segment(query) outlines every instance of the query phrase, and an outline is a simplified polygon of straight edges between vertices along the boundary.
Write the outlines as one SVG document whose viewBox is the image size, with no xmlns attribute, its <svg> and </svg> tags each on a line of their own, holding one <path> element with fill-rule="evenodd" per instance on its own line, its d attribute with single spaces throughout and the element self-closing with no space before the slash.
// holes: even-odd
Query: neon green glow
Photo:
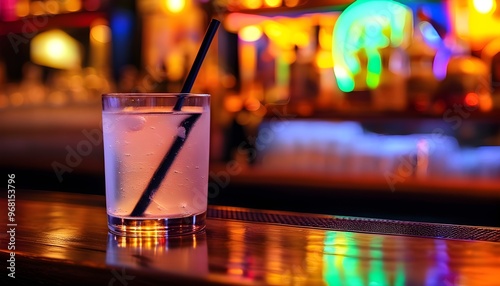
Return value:
<svg viewBox="0 0 500 286">
<path fill-rule="evenodd" d="M 347 90 L 351 91 L 354 89 L 355 83 L 352 77 L 350 77 L 347 70 L 343 67 L 339 66 L 335 66 L 334 69 L 334 73 L 335 73 L 339 88 L 344 91 Z"/>
<path fill-rule="evenodd" d="M 406 277 L 404 268 L 402 264 L 398 264 L 396 274 L 394 285 L 395 286 L 402 286 L 406 285 Z"/>
<path fill-rule="evenodd" d="M 362 277 L 359 266 L 360 262 L 360 252 L 355 240 L 352 238 L 353 234 L 352 233 L 328 232 L 325 237 L 324 257 L 323 258 L 324 263 L 323 278 L 327 285 L 343 285 L 362 286 L 366 284 Z"/>
<path fill-rule="evenodd" d="M 290 76 L 289 65 L 283 58 L 284 57 L 277 57 L 276 62 L 276 78 L 277 84 L 281 86 L 285 86 L 288 84 Z"/>
<path fill-rule="evenodd" d="M 382 246 L 383 238 L 379 237 L 374 237 L 370 245 L 370 266 L 368 276 L 368 281 L 367 285 L 389 285 L 389 283 L 384 270 L 383 255 Z"/>
<path fill-rule="evenodd" d="M 398 263 L 394 279 L 394 284 L 390 284 L 390 280 L 387 272 L 384 266 L 383 245 L 383 237 L 374 237 L 370 243 L 369 259 L 369 268 L 366 277 L 364 276 L 363 269 L 361 262 L 366 259 L 366 252 L 362 253 L 363 245 L 360 248 L 357 244 L 357 235 L 349 232 L 332 232 L 326 232 L 324 243 L 323 258 L 323 280 L 326 285 L 346 285 L 353 286 L 376 285 L 390 285 L 401 286 L 405 285 L 406 279 L 404 265 L 404 261 Z"/>
<path fill-rule="evenodd" d="M 340 237 L 338 243 L 336 240 L 336 232 L 328 232 L 325 237 L 324 244 L 325 245 L 324 249 L 323 260 L 324 265 L 323 274 L 323 278 L 327 285 L 341 285 L 342 281 L 342 277 L 341 277 L 339 269 L 336 264 L 338 258 L 335 254 L 335 244 L 342 242 Z"/>
<path fill-rule="evenodd" d="M 333 31 L 333 42 L 332 49 L 334 64 L 334 72 L 340 91 L 349 92 L 356 88 L 356 77 L 361 73 L 362 65 L 359 58 L 359 54 L 364 48 L 367 52 L 367 74 L 366 83 L 369 88 L 375 88 L 379 85 L 382 68 L 381 57 L 379 49 L 384 48 L 391 44 L 394 47 L 401 46 L 411 35 L 412 23 L 411 12 L 408 7 L 400 3 L 390 0 L 358 0 L 345 9 L 345 10 L 339 17 Z"/>
<path fill-rule="evenodd" d="M 361 70 L 361 65 L 357 55 L 353 54 L 349 55 L 345 55 L 345 60 L 347 67 L 351 72 L 355 73 L 359 73 Z M 347 70 L 346 73 L 347 75 Z"/>
<path fill-rule="evenodd" d="M 382 60 L 379 52 L 375 50 L 367 50 L 367 56 L 368 60 L 367 65 L 367 76 L 366 81 L 367 85 L 370 89 L 374 89 L 379 85 L 382 69 Z"/>
</svg>

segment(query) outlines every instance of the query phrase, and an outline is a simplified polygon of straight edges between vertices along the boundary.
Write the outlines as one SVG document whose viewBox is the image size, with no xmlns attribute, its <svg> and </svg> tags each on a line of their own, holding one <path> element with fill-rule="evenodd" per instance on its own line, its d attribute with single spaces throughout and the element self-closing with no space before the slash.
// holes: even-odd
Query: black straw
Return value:
<svg viewBox="0 0 500 286">
<path fill-rule="evenodd" d="M 220 23 L 217 19 L 212 19 L 208 28 L 196 57 L 185 81 L 181 90 L 182 94 L 178 99 L 173 109 L 175 111 L 180 111 L 182 107 L 185 97 L 184 93 L 189 93 L 191 90 L 200 68 L 208 50 L 218 28 Z"/>
<path fill-rule="evenodd" d="M 173 144 L 162 160 L 152 177 L 150 181 L 133 210 L 130 216 L 142 216 L 151 203 L 152 199 L 165 177 L 187 138 L 193 126 L 201 115 L 202 114 L 192 114 L 181 122 L 180 127 L 184 127 L 185 131 L 185 137 L 176 136 Z M 185 82 L 182 88 L 181 93 L 173 109 L 175 111 L 180 111 L 184 102 L 186 94 L 190 92 L 205 56 L 220 24 L 219 20 L 213 19 L 212 20 L 207 30 L 197 55 Z"/>
<path fill-rule="evenodd" d="M 141 216 L 150 204 L 154 194 L 158 189 L 165 176 L 182 147 L 191 129 L 201 114 L 193 114 L 185 119 L 181 122 L 180 126 L 184 127 L 185 131 L 185 136 L 181 137 L 177 136 L 174 141 L 171 147 L 162 160 L 149 183 L 146 189 L 139 200 L 132 212 L 130 216 Z"/>
</svg>

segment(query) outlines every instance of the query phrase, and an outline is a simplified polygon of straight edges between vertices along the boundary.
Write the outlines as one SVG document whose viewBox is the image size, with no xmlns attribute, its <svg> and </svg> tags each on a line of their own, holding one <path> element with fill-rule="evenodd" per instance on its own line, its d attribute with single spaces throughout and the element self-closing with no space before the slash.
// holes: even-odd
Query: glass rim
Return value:
<svg viewBox="0 0 500 286">
<path fill-rule="evenodd" d="M 142 98 L 140 97 L 147 98 L 169 98 L 182 96 L 193 97 L 210 97 L 210 94 L 206 93 L 184 93 L 178 92 L 180 93 L 168 92 L 163 93 L 145 92 L 118 92 L 116 93 L 106 93 L 102 94 L 102 98 Z"/>
</svg>

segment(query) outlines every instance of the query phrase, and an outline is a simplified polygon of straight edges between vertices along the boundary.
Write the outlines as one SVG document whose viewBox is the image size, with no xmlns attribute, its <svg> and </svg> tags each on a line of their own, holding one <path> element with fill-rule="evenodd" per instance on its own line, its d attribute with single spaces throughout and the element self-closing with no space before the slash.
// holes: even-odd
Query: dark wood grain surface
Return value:
<svg viewBox="0 0 500 286">
<path fill-rule="evenodd" d="M 16 190 L 15 226 L 8 226 L 7 208 L 1 207 L 2 223 L 0 227 L 2 272 L 1 285 L 198 285 L 202 284 L 251 285 L 499 285 L 498 272 L 500 268 L 500 243 L 469 240 L 458 240 L 362 233 L 235 219 L 209 218 L 206 232 L 197 235 L 165 239 L 152 238 L 138 239 L 117 237 L 107 233 L 105 201 L 103 196 L 48 192 Z M 15 278 L 8 277 L 9 269 L 10 252 L 15 252 Z M 8 243 L 12 240 L 8 231 L 15 227 L 15 251 L 8 250 Z M 6 194 L 0 204 L 7 206 Z M 215 213 L 223 207 L 210 207 Z M 273 216 L 273 211 L 268 211 L 267 216 Z"/>
</svg>

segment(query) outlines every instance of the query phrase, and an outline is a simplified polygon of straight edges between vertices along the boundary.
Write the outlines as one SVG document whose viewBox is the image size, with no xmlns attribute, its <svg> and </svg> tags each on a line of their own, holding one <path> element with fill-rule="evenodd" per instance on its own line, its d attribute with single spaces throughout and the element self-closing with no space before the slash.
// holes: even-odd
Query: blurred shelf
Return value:
<svg viewBox="0 0 500 286">
<path fill-rule="evenodd" d="M 46 30 L 57 28 L 88 28 L 94 20 L 101 18 L 107 18 L 108 16 L 105 12 L 99 11 L 92 12 L 76 12 L 61 14 L 49 14 L 34 16 L 30 16 L 20 19 L 12 21 L 0 21 L 0 35 L 5 35 L 13 33 L 16 34 L 26 33 L 32 37 L 32 33 L 37 33 Z"/>
<path fill-rule="evenodd" d="M 299 109 L 288 105 L 268 105 L 265 118 L 294 119 L 313 119 L 336 120 L 365 121 L 369 121 L 408 120 L 421 120 L 426 119 L 441 120 L 453 123 L 457 120 L 468 120 L 482 122 L 500 123 L 500 108 L 489 112 L 482 112 L 478 110 L 472 111 L 463 110 L 457 111 L 451 109 L 441 114 L 435 114 L 427 112 L 420 112 L 408 110 L 404 111 L 378 111 L 366 108 L 362 110 L 354 109 L 350 111 L 340 110 L 331 110 L 315 111 L 312 113 L 301 113 Z"/>
<path fill-rule="evenodd" d="M 302 0 L 295 2 L 298 4 L 289 7 L 285 5 L 278 7 L 262 7 L 255 9 L 250 9 L 243 7 L 241 8 L 235 5 L 228 7 L 229 13 L 234 13 L 253 14 L 265 16 L 291 16 L 299 14 L 322 12 L 326 12 L 343 11 L 346 7 L 356 1 L 353 0 L 317 0 L 313 1 Z M 411 5 L 411 4 L 434 3 L 440 3 L 444 0 L 427 0 L 423 1 L 411 0 L 402 0 L 401 3 Z M 237 4 L 240 2 L 236 1 L 234 2 Z"/>
<path fill-rule="evenodd" d="M 241 8 L 237 6 L 228 7 L 229 13 L 257 14 L 265 16 L 271 16 L 275 15 L 284 16 L 296 14 L 300 14 L 318 12 L 325 12 L 340 11 L 344 10 L 347 6 L 354 2 L 353 0 L 318 0 L 316 1 L 296 1 L 299 3 L 295 6 L 291 7 L 286 6 L 276 7 L 263 7 L 255 9 Z"/>
<path fill-rule="evenodd" d="M 256 167 L 250 167 L 246 168 L 242 168 L 240 172 L 230 176 L 230 184 L 237 186 L 245 186 L 249 188 L 258 189 L 266 188 L 271 189 L 285 189 L 295 188 L 307 190 L 309 192 L 329 192 L 333 195 L 339 192 L 364 193 L 370 193 L 391 195 L 392 194 L 397 195 L 406 194 L 428 196 L 452 196 L 471 197 L 489 199 L 500 199 L 500 179 L 464 178 L 428 178 L 424 179 L 408 178 L 402 181 L 395 182 L 391 189 L 391 183 L 382 177 L 369 176 L 361 174 L 356 176 L 352 175 L 330 174 L 305 170 L 289 171 L 279 171 Z M 227 173 L 229 169 L 235 170 L 223 164 L 211 164 L 211 170 L 213 175 Z"/>
<path fill-rule="evenodd" d="M 58 106 L 25 106 L 0 109 L 0 121 L 2 124 L 0 127 L 0 134 L 35 132 L 46 132 L 52 130 L 56 131 L 71 130 L 82 130 L 86 128 L 100 128 L 101 124 L 101 108 L 100 101 L 96 101 L 83 104 L 77 104 Z"/>
<path fill-rule="evenodd" d="M 209 193 L 209 204 L 268 209 L 347 216 L 415 221 L 423 221 L 437 223 L 451 223 L 469 225 L 500 226 L 500 180 L 448 179 L 432 179 L 424 180 L 408 179 L 403 182 L 398 182 L 393 190 L 385 179 L 366 176 L 338 176 L 316 173 L 307 170 L 290 172 L 282 171 L 272 171 L 261 168 L 250 167 L 236 172 L 237 168 L 221 164 L 211 166 Z"/>
</svg>

